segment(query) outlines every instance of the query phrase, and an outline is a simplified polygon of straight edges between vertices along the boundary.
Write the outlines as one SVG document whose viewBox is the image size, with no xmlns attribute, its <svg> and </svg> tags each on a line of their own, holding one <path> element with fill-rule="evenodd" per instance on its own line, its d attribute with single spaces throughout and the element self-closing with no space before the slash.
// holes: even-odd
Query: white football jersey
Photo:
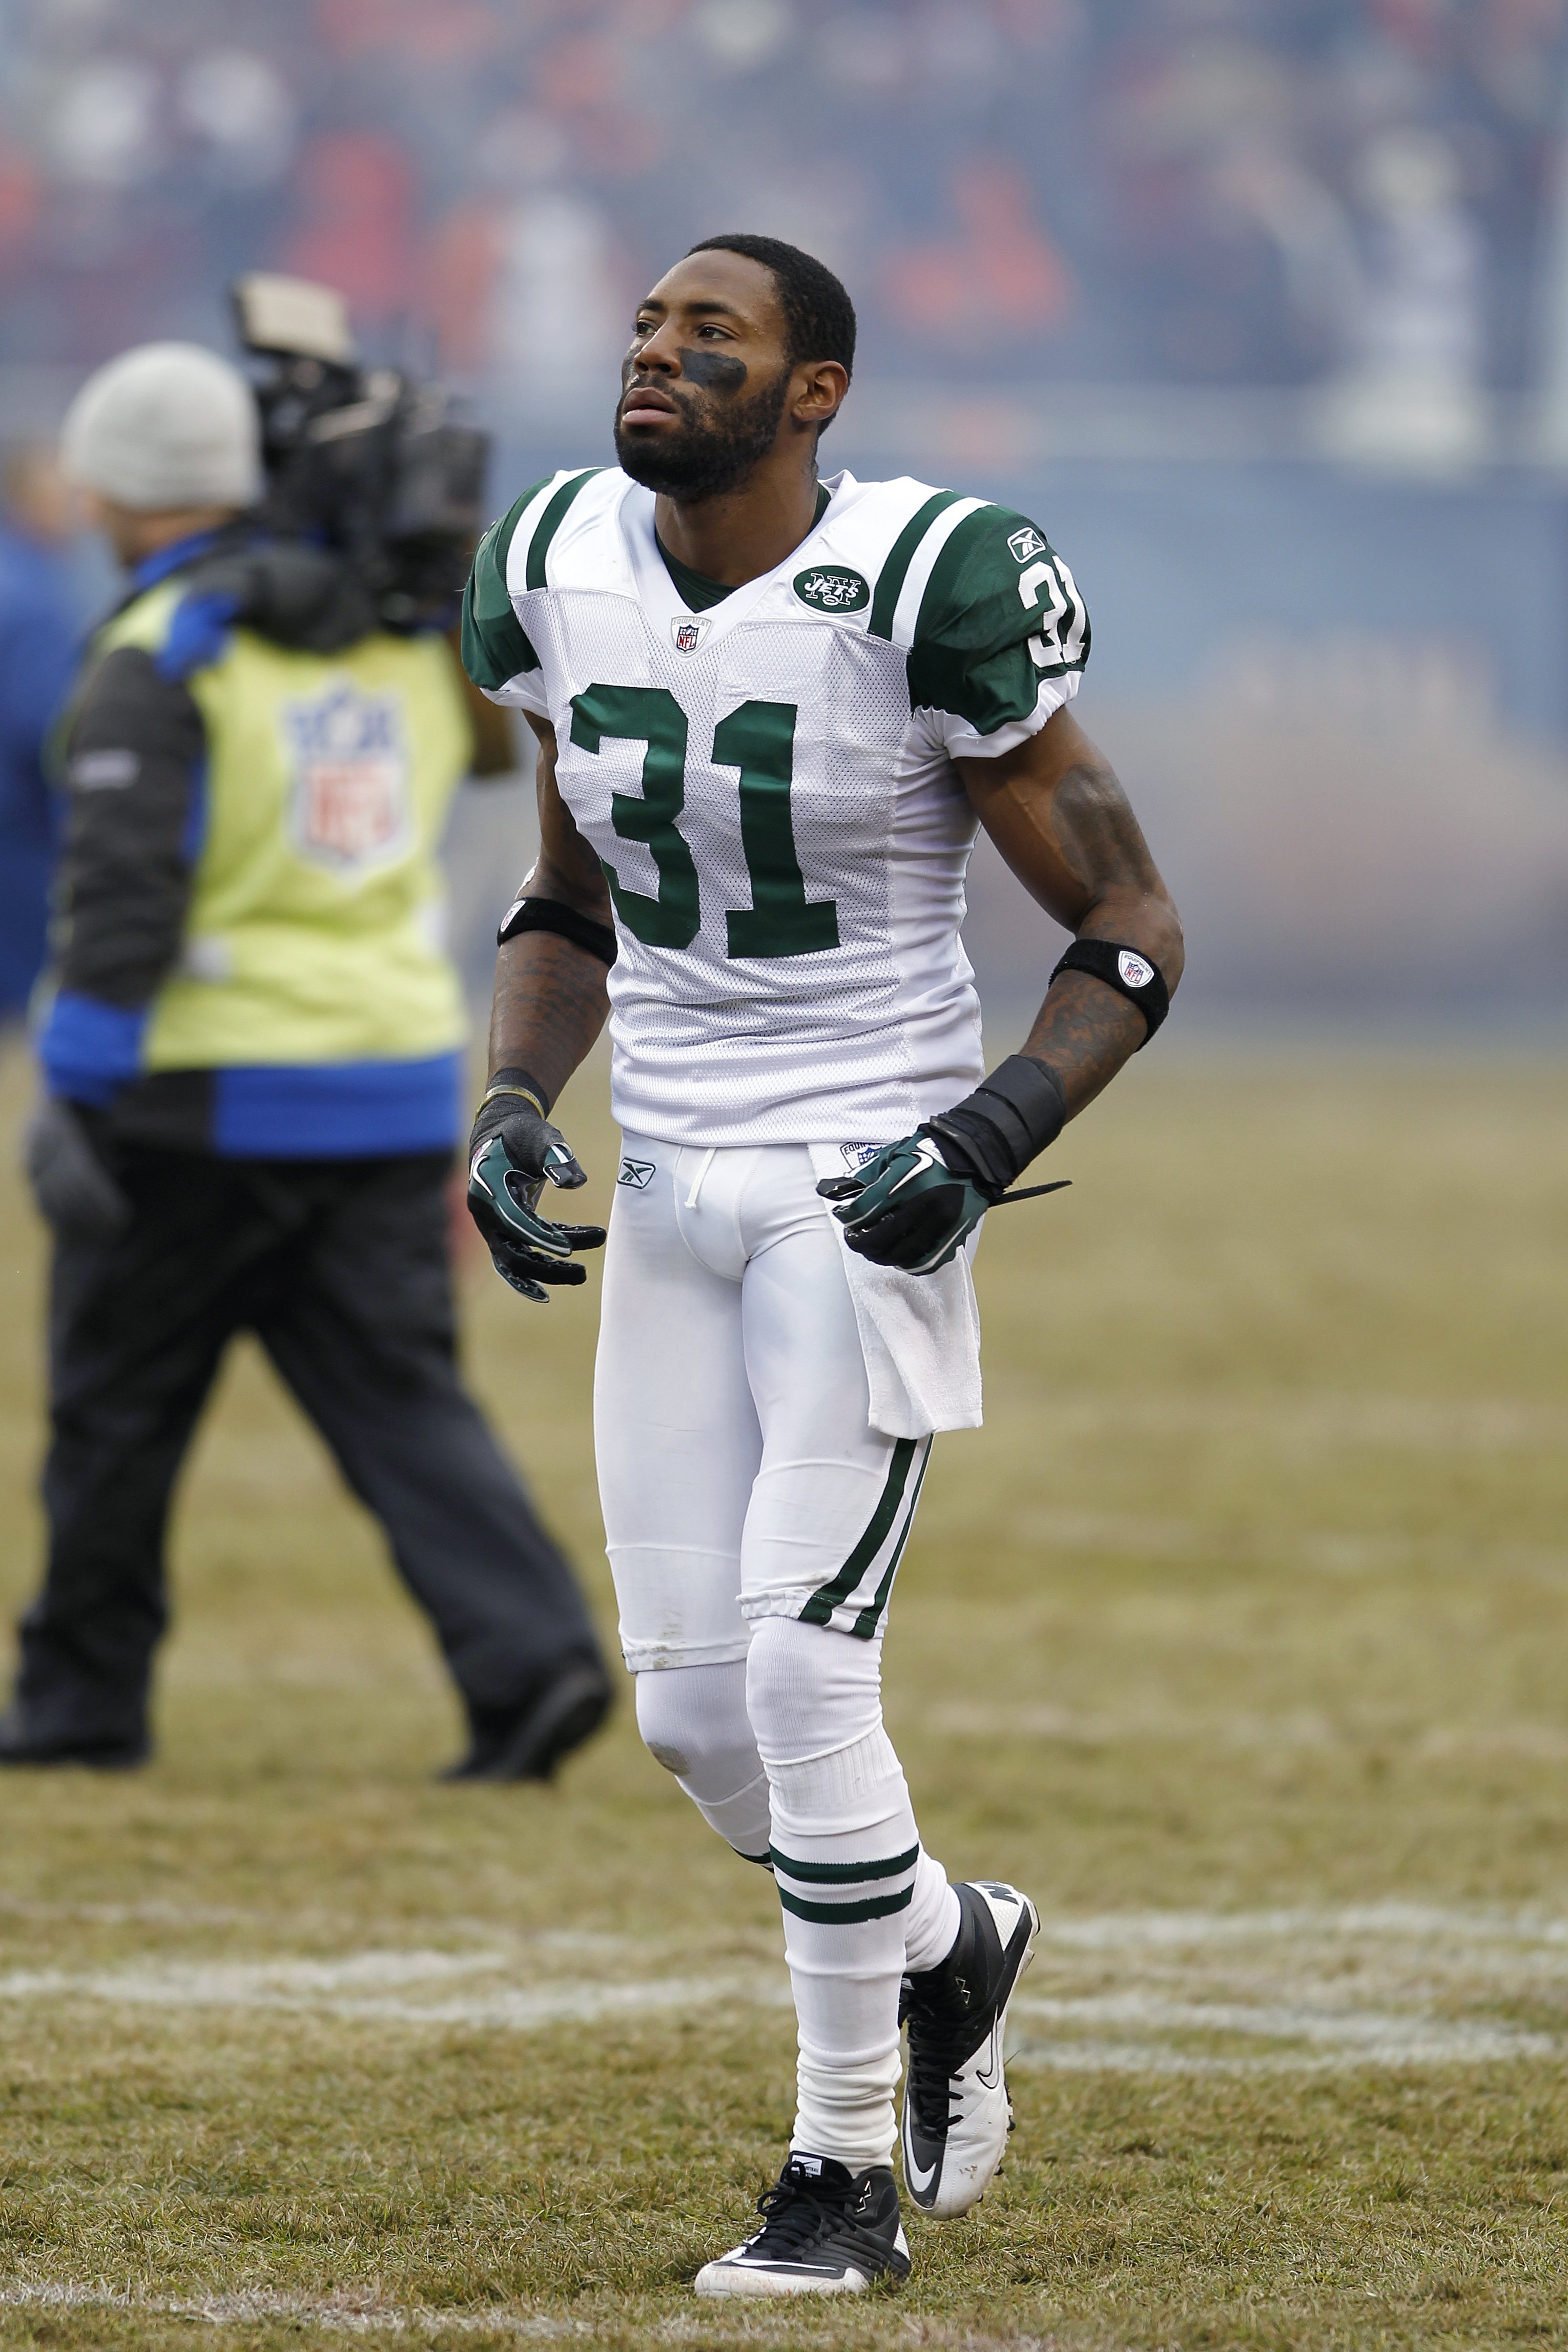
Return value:
<svg viewBox="0 0 1568 2352">
<path fill-rule="evenodd" d="M 994 756 L 1036 731 L 1075 690 L 1089 645 L 1087 617 L 1068 572 L 1026 517 L 907 478 L 867 484 L 838 474 L 814 530 L 775 568 L 700 613 L 684 602 L 654 536 L 654 495 L 616 469 L 555 474 L 525 494 L 482 541 L 465 602 L 464 661 L 489 697 L 549 719 L 557 739 L 559 791 L 579 830 L 602 862 L 614 904 L 619 953 L 609 975 L 615 1115 L 626 1129 L 679 1145 L 892 1141 L 968 1091 L 982 1073 L 979 1004 L 960 937 L 965 870 L 977 826 L 953 758 Z"/>
</svg>

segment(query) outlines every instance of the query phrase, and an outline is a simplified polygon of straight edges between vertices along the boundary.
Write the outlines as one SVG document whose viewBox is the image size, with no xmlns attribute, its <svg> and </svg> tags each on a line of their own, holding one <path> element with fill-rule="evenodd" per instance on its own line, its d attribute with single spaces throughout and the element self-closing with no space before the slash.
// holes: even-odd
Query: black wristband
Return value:
<svg viewBox="0 0 1568 2352">
<path fill-rule="evenodd" d="M 1157 967 L 1142 952 L 1117 943 L 1093 940 L 1079 940 L 1069 947 L 1049 976 L 1052 983 L 1063 971 L 1080 971 L 1108 984 L 1137 1007 L 1146 1021 L 1146 1034 L 1142 1045 L 1146 1045 L 1167 1016 L 1170 1004 L 1169 991 Z"/>
<path fill-rule="evenodd" d="M 943 1142 L 945 1158 L 999 1195 L 1059 1135 L 1068 1116 L 1064 1091 L 1054 1070 L 1032 1055 L 1016 1055 L 1004 1061 L 974 1091 L 949 1111 L 923 1123 L 922 1129 Z"/>
<path fill-rule="evenodd" d="M 516 900 L 502 920 L 497 934 L 498 947 L 532 929 L 560 936 L 610 966 L 616 961 L 617 944 L 613 928 L 584 917 L 561 901 L 538 898 L 523 898 Z"/>
<path fill-rule="evenodd" d="M 486 1133 L 491 1132 L 524 1103 L 542 1119 L 548 1119 L 551 1099 L 548 1091 L 527 1070 L 518 1066 L 507 1066 L 491 1074 L 475 1117 L 475 1132 L 483 1123 Z"/>
</svg>

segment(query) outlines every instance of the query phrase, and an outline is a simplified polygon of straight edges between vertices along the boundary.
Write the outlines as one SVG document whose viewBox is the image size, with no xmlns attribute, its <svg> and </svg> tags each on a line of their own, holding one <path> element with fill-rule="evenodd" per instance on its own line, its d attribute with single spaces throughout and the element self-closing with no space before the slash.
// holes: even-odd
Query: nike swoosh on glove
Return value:
<svg viewBox="0 0 1568 2352">
<path fill-rule="evenodd" d="M 880 1150 L 856 1176 L 824 1180 L 816 1188 L 820 1195 L 837 1203 L 832 1214 L 845 1226 L 846 1246 L 871 1262 L 918 1275 L 931 1274 L 949 1263 L 1000 1195 L 999 1190 L 971 1175 L 950 1169 L 931 1136 L 921 1132 Z"/>
</svg>

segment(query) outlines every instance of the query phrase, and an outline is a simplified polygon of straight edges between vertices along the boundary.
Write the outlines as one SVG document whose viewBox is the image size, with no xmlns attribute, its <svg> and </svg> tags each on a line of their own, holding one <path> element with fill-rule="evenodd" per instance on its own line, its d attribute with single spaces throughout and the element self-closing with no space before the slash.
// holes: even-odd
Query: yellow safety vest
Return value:
<svg viewBox="0 0 1568 2352">
<path fill-rule="evenodd" d="M 471 761 L 472 734 L 453 654 L 442 636 L 375 635 L 331 656 L 285 648 L 242 627 L 230 632 L 219 658 L 185 679 L 205 726 L 206 761 L 198 812 L 200 829 L 183 957 L 152 1004 L 142 1064 L 149 1070 L 421 1059 L 458 1049 L 467 1032 L 459 980 L 443 948 L 444 893 L 435 856 L 451 796 Z M 177 577 L 152 588 L 104 625 L 93 646 L 99 655 L 126 645 L 158 653 L 186 587 Z"/>
</svg>

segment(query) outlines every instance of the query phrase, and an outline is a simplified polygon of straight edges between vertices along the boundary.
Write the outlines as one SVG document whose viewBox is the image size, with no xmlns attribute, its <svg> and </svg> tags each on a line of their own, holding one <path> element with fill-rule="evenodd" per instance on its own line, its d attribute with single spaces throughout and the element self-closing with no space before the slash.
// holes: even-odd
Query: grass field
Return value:
<svg viewBox="0 0 1568 2352">
<path fill-rule="evenodd" d="M 438 1788 L 429 1775 L 459 1745 L 456 1711 L 369 1528 L 256 1360 L 236 1357 L 182 1494 L 157 1763 L 138 1777 L 19 1774 L 0 1783 L 0 2345 L 258 2347 L 327 2341 L 477 2347 L 559 2337 L 601 2345 L 1416 2347 L 1568 2344 L 1568 1067 L 1183 1057 L 1148 1055 L 1052 1154 L 1074 1191 L 994 1225 L 979 1262 L 987 1330 L 987 1427 L 941 1442 L 892 1612 L 889 1710 L 927 1840 L 954 1874 L 1004 1874 L 1037 1895 L 1047 1929 L 1017 2012 L 1014 2153 L 980 2211 L 942 2230 L 910 2224 L 916 2276 L 901 2294 L 804 2313 L 701 2306 L 687 2284 L 778 2167 L 791 2111 L 792 2031 L 771 1885 L 731 1861 L 634 1740 L 629 1713 L 549 1791 Z M 527 1309 L 479 1265 L 466 1272 L 472 1372 L 610 1619 L 588 1448 L 593 1297 Z M 1 1171 L 4 1602 L 9 1617 L 36 1577 L 39 1235 Z M 562 1113 L 602 1187 L 613 1148 L 597 1071 Z M 16 1058 L 2 1074 L 8 1128 L 25 1098 Z"/>
</svg>

